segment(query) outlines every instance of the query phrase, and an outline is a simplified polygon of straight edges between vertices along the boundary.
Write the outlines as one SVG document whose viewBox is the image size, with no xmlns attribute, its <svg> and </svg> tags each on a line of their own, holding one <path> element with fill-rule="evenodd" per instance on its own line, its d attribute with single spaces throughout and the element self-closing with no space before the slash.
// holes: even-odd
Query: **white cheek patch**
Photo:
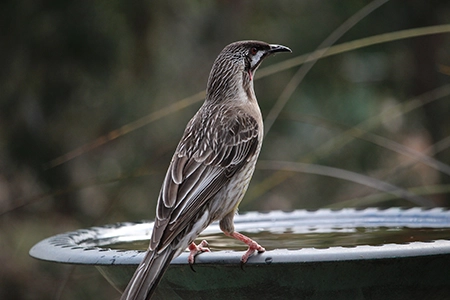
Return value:
<svg viewBox="0 0 450 300">
<path fill-rule="evenodd" d="M 251 66 L 252 70 L 255 66 L 257 66 L 260 61 L 261 61 L 263 54 L 264 56 L 265 51 L 259 50 L 261 51 L 259 51 L 254 55 L 253 56 L 251 62 Z"/>
</svg>

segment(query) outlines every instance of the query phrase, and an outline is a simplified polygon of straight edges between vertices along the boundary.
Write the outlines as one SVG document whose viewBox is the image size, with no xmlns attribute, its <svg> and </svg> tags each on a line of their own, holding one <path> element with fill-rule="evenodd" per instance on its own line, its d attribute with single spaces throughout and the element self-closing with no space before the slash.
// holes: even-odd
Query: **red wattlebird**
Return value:
<svg viewBox="0 0 450 300">
<path fill-rule="evenodd" d="M 241 260 L 244 264 L 254 252 L 265 252 L 264 248 L 251 239 L 235 231 L 233 221 L 234 216 L 250 182 L 261 147 L 263 138 L 263 121 L 253 86 L 254 73 L 263 60 L 272 54 L 279 52 L 292 52 L 288 47 L 257 41 L 242 41 L 233 43 L 225 47 L 215 61 L 209 76 L 205 102 L 189 122 L 173 156 L 159 195 L 155 222 L 148 251 L 136 271 L 123 294 L 121 299 L 150 299 L 157 285 L 171 261 L 187 248 L 190 250 L 189 263 L 193 264 L 195 255 L 208 250 L 205 240 L 198 246 L 193 243 L 199 234 L 213 221 L 220 220 L 220 228 L 227 235 L 248 244 L 248 249 Z"/>
</svg>

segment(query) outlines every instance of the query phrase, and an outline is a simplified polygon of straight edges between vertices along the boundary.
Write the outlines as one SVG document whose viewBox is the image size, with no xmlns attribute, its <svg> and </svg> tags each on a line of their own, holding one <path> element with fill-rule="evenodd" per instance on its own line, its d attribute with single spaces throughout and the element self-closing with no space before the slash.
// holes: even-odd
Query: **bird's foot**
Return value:
<svg viewBox="0 0 450 300">
<path fill-rule="evenodd" d="M 256 252 L 261 253 L 265 252 L 265 248 L 264 248 L 255 241 L 248 237 L 238 232 L 234 232 L 232 233 L 224 233 L 227 235 L 245 243 L 249 247 L 245 254 L 241 257 L 241 265 L 246 263 L 247 262 L 248 258 Z"/>
<path fill-rule="evenodd" d="M 188 248 L 190 252 L 188 259 L 188 261 L 191 266 L 193 265 L 195 260 L 195 256 L 201 253 L 206 252 L 211 252 L 209 248 L 208 242 L 206 240 L 202 240 L 200 244 L 198 245 L 197 246 L 194 242 L 190 244 Z"/>
</svg>

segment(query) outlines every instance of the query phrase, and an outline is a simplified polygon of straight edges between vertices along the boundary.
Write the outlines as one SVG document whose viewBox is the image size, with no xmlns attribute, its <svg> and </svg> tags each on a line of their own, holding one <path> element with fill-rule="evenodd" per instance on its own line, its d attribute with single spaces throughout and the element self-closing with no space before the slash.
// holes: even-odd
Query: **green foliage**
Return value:
<svg viewBox="0 0 450 300">
<path fill-rule="evenodd" d="M 209 71 L 216 56 L 225 45 L 236 40 L 255 39 L 289 46 L 293 51 L 290 59 L 280 55 L 263 63 L 262 69 L 311 52 L 339 26 L 366 5 L 366 1 L 207 1 L 53 1 L 5 0 L 0 5 L 0 163 L 1 261 L 9 263 L 0 272 L 0 299 L 111 299 L 119 295 L 96 272 L 51 265 L 26 257 L 29 247 L 43 238 L 64 231 L 101 224 L 153 218 L 161 182 L 173 152 L 187 122 L 199 106 Z M 349 49 L 318 61 L 296 88 L 265 138 L 261 159 L 319 164 L 369 176 L 387 182 L 424 197 L 435 205 L 449 206 L 449 175 L 439 163 L 449 164 L 448 138 L 450 134 L 448 81 L 450 34 L 440 33 L 405 39 L 400 38 L 354 50 Z M 258 169 L 240 210 L 315 208 L 326 206 L 365 206 L 416 205 L 411 202 L 350 181 L 284 169 Z M 445 24 L 450 16 L 450 2 L 444 1 L 389 1 L 354 25 L 336 44 L 403 30 Z M 293 64 L 283 70 L 255 81 L 255 88 L 263 113 L 266 117 L 301 64 Z M 427 164 L 405 150 L 394 151 L 392 142 L 430 156 L 438 162 Z"/>
</svg>

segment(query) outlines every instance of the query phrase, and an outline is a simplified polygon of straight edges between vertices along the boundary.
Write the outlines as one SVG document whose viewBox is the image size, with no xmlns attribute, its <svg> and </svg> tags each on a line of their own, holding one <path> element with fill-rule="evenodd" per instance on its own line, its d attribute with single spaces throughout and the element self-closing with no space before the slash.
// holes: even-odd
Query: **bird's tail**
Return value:
<svg viewBox="0 0 450 300">
<path fill-rule="evenodd" d="M 128 285 L 122 295 L 121 300 L 146 300 L 150 299 L 163 275 L 168 267 L 175 253 L 169 246 L 163 251 L 159 253 L 155 251 L 147 251 L 143 260 L 139 265 Z"/>
</svg>

